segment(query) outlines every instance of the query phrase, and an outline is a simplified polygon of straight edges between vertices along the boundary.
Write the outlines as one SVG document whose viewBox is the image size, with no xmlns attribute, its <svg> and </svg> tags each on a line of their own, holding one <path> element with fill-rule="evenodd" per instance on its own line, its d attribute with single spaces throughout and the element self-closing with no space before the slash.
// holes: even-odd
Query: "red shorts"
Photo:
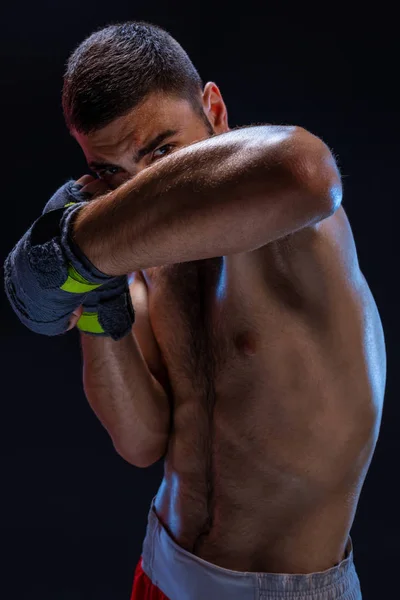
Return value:
<svg viewBox="0 0 400 600">
<path fill-rule="evenodd" d="M 169 600 L 167 596 L 157 587 L 153 584 L 142 568 L 142 559 L 141 557 L 135 571 L 133 587 L 131 598 L 131 600 Z"/>
</svg>

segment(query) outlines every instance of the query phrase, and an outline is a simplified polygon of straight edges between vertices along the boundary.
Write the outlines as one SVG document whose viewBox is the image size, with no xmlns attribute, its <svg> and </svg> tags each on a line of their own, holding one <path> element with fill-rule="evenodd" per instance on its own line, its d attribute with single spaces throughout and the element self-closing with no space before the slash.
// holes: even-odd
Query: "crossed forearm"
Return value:
<svg viewBox="0 0 400 600">
<path fill-rule="evenodd" d="M 323 145 L 321 141 L 303 130 L 293 127 L 259 126 L 232 131 L 194 144 L 178 151 L 146 169 L 116 190 L 83 208 L 74 224 L 73 238 L 94 265 L 101 271 L 109 275 L 119 275 L 160 265 L 197 260 L 252 250 L 307 223 L 316 217 L 316 213 L 330 210 L 329 202 L 310 194 L 310 187 L 294 175 L 299 149 L 303 152 L 311 138 L 318 151 L 313 153 L 313 160 Z"/>
</svg>

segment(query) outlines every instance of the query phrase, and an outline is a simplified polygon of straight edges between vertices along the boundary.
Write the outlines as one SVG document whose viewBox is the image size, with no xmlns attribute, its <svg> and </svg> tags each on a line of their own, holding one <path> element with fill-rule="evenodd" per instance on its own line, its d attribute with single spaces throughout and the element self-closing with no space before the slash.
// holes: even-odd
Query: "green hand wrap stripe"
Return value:
<svg viewBox="0 0 400 600">
<path fill-rule="evenodd" d="M 116 278 L 107 284 L 105 284 L 98 289 L 86 295 L 83 304 L 83 312 L 80 317 L 77 324 L 77 328 L 83 333 L 99 336 L 105 336 L 110 337 L 115 340 L 119 340 L 130 332 L 135 319 L 135 315 L 131 300 L 126 276 Z"/>
<path fill-rule="evenodd" d="M 68 277 L 60 289 L 75 294 L 86 294 L 83 304 L 83 311 L 76 326 L 83 333 L 98 336 L 105 336 L 117 340 L 130 332 L 135 316 L 129 293 L 129 288 L 126 276 L 111 278 L 106 282 L 99 284 L 93 284 L 76 270 L 71 262 L 68 262 Z M 64 205 L 64 209 L 74 204 L 73 200 Z M 76 192 L 78 199 L 85 195 L 80 196 L 80 192 Z"/>
<path fill-rule="evenodd" d="M 68 266 L 68 278 L 60 288 L 61 290 L 76 294 L 87 293 L 96 289 L 102 285 L 100 284 L 92 284 L 79 274 L 70 263 Z"/>
<path fill-rule="evenodd" d="M 96 313 L 83 312 L 77 323 L 77 328 L 81 331 L 85 333 L 100 334 L 105 334 L 104 330 L 100 324 L 98 318 L 98 314 Z"/>
</svg>

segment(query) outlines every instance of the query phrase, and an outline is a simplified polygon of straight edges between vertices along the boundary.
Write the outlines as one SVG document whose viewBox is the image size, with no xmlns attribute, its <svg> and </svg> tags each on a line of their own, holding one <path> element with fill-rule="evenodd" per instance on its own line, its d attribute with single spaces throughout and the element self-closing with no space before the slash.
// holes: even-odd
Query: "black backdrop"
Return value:
<svg viewBox="0 0 400 600">
<path fill-rule="evenodd" d="M 1 127 L 2 181 L 0 255 L 1 261 L 34 219 L 55 189 L 69 177 L 77 178 L 86 172 L 83 155 L 64 127 L 60 98 L 63 68 L 69 52 L 97 27 L 122 20 L 145 19 L 167 28 L 187 50 L 205 81 L 214 80 L 220 87 L 228 107 L 231 126 L 259 123 L 299 124 L 321 137 L 338 156 L 344 183 L 344 205 L 351 222 L 362 268 L 376 299 L 385 328 L 388 356 L 388 382 L 381 434 L 352 529 L 357 566 L 365 600 L 394 598 L 399 534 L 397 475 L 399 407 L 396 403 L 395 363 L 399 352 L 395 344 L 398 265 L 395 210 L 399 174 L 399 96 L 397 90 L 399 47 L 395 14 L 380 6 L 368 11 L 330 3 L 312 9 L 284 4 L 245 2 L 242 7 L 230 3 L 130 2 L 59 1 L 10 3 L 2 8 L 1 63 Z M 52 339 L 33 334 L 21 325 L 1 293 L 1 476 L 0 521 L 3 558 L 0 564 L 0 596 L 8 599 L 75 600 L 129 599 L 133 571 L 140 554 L 149 503 L 157 489 L 162 473 L 161 463 L 143 471 L 127 464 L 116 454 L 106 433 L 90 409 L 82 391 L 81 362 L 77 331 Z"/>
</svg>

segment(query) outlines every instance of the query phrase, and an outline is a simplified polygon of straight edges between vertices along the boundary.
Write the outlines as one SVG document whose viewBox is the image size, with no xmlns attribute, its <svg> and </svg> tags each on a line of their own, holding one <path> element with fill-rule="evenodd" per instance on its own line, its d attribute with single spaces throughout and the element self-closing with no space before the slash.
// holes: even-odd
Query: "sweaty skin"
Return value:
<svg viewBox="0 0 400 600">
<path fill-rule="evenodd" d="M 382 326 L 374 299 L 359 268 L 351 229 L 342 206 L 329 218 L 252 252 L 151 268 L 136 272 L 131 287 L 133 304 L 139 287 L 142 301 L 136 305 L 137 317 L 146 332 L 137 338 L 141 345 L 152 343 L 158 356 L 157 378 L 169 395 L 173 416 L 162 481 L 155 504 L 158 515 L 175 541 L 187 550 L 212 563 L 232 570 L 291 573 L 310 573 L 330 568 L 342 559 L 363 484 L 378 436 L 385 386 L 386 362 Z M 179 129 L 180 133 L 163 143 L 175 143 L 178 148 L 208 136 L 203 123 L 176 101 L 160 105 L 151 101 L 90 137 L 75 134 L 89 162 L 95 160 L 119 165 L 113 174 L 99 173 L 110 188 L 116 188 L 150 163 L 146 156 L 141 163 L 132 162 L 133 150 L 161 129 Z M 227 130 L 226 111 L 217 87 L 207 83 L 204 94 L 205 111 L 217 134 Z"/>
<path fill-rule="evenodd" d="M 261 282 L 259 269 L 245 268 L 248 257 L 239 255 L 146 270 L 143 274 L 148 287 L 149 318 L 165 364 L 164 386 L 171 386 L 174 420 L 165 462 L 165 474 L 155 502 L 156 510 L 176 542 L 203 559 L 229 569 L 247 571 L 302 573 L 321 571 L 341 561 L 361 490 L 377 439 L 383 399 L 385 363 L 382 328 L 374 301 L 365 280 L 345 282 L 329 231 L 338 220 L 345 229 L 349 228 L 343 208 L 320 226 L 321 246 L 321 286 L 325 287 L 323 304 L 317 305 L 288 278 L 285 254 L 296 251 L 296 240 L 276 242 L 264 253 L 268 273 L 267 286 Z M 306 250 L 315 234 L 302 232 L 298 243 Z"/>
</svg>

